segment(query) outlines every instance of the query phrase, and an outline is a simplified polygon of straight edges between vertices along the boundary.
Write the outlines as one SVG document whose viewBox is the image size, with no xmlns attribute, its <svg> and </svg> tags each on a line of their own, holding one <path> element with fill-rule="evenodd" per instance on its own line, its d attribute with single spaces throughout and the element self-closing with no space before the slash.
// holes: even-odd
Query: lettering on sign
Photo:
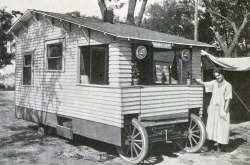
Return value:
<svg viewBox="0 0 250 165">
<path fill-rule="evenodd" d="M 152 41 L 153 47 L 158 48 L 172 49 L 172 44 L 167 43 L 153 42 Z"/>
</svg>

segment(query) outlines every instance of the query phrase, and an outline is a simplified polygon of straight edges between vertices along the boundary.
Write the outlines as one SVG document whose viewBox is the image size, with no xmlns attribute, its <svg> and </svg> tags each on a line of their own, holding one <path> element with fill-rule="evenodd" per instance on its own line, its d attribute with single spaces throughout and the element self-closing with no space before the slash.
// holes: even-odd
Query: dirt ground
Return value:
<svg viewBox="0 0 250 165">
<path fill-rule="evenodd" d="M 14 91 L 0 91 L 0 165 L 31 165 L 35 164 L 42 165 L 122 165 L 128 164 L 118 157 L 114 146 L 99 142 L 89 139 L 77 137 L 72 141 L 53 135 L 41 137 L 37 132 L 38 126 L 37 124 L 14 118 Z M 165 144 L 159 143 L 151 146 L 149 157 L 141 164 L 151 164 L 164 165 L 166 164 L 173 165 L 245 165 L 250 164 L 250 121 L 245 121 L 231 124 L 230 135 L 230 142 L 227 148 L 227 152 L 219 153 L 215 151 L 192 153 L 187 153 L 178 150 L 174 144 Z"/>
</svg>

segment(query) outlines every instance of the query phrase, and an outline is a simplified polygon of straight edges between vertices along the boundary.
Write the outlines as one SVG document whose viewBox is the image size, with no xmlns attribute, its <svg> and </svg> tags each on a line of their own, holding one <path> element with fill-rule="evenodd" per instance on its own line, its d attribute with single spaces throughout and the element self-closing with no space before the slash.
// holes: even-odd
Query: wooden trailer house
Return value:
<svg viewBox="0 0 250 165">
<path fill-rule="evenodd" d="M 197 116 L 192 117 L 193 114 L 198 114 L 203 105 L 203 87 L 190 83 L 190 79 L 193 75 L 198 79 L 202 79 L 201 68 L 201 50 L 212 46 L 207 44 L 130 25 L 113 21 L 113 19 L 106 18 L 103 20 L 91 18 L 79 17 L 72 15 L 32 10 L 27 10 L 17 21 L 8 32 L 14 35 L 16 42 L 16 84 L 15 99 L 16 117 L 22 119 L 35 122 L 42 125 L 56 128 L 58 134 L 67 138 L 72 139 L 75 134 L 98 140 L 118 146 L 118 151 L 123 159 L 133 163 L 137 163 L 143 160 L 147 152 L 149 142 L 176 139 L 177 135 L 182 130 L 174 131 L 176 125 L 192 122 L 198 123 L 199 132 L 191 138 L 182 132 L 181 140 L 184 136 L 191 143 L 189 147 L 190 152 L 197 151 L 204 142 L 204 126 Z M 192 132 L 192 128 L 188 128 L 189 136 Z M 125 133 L 131 134 L 124 137 Z"/>
</svg>

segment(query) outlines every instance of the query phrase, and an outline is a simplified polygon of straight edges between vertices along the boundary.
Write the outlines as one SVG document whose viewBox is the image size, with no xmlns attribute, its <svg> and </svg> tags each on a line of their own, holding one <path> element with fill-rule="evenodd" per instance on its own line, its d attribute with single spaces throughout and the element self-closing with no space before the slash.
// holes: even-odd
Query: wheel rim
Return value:
<svg viewBox="0 0 250 165">
<path fill-rule="evenodd" d="M 200 143 L 201 136 L 201 132 L 199 127 L 201 127 L 196 123 L 198 122 L 195 122 L 191 117 L 191 120 L 189 124 L 188 130 L 185 132 L 187 132 L 186 135 L 187 136 L 186 141 L 185 148 L 193 148 L 198 145 L 199 141 Z"/>
<path fill-rule="evenodd" d="M 125 156 L 131 159 L 135 159 L 140 156 L 142 151 L 143 145 L 143 141 L 142 136 L 138 128 L 131 124 L 127 124 L 127 127 L 125 127 L 125 131 L 122 134 L 122 140 L 123 144 L 122 148 L 124 155 Z"/>
<path fill-rule="evenodd" d="M 189 125 L 188 125 L 183 129 L 181 130 L 186 130 L 181 133 L 181 134 L 185 137 L 177 141 L 177 145 L 182 149 L 188 152 L 195 152 L 200 149 L 203 144 L 204 144 L 205 140 L 205 129 L 203 124 L 198 121 L 196 117 L 191 116 L 190 120 Z"/>
<path fill-rule="evenodd" d="M 120 157 L 126 161 L 134 163 L 138 163 L 142 161 L 146 154 L 148 149 L 148 139 L 147 134 L 145 128 L 140 125 L 137 124 L 139 123 L 137 120 L 133 119 L 132 123 L 125 123 L 124 127 L 122 130 L 122 135 L 121 133 L 122 139 L 122 143 L 121 147 L 117 147 L 117 149 L 120 155 Z"/>
</svg>

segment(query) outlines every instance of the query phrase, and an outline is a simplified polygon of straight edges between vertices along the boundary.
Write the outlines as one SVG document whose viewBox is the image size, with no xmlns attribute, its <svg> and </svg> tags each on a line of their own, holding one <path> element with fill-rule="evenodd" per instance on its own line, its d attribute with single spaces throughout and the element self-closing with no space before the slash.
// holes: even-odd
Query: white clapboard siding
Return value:
<svg viewBox="0 0 250 165">
<path fill-rule="evenodd" d="M 132 78 L 131 56 L 132 58 L 131 51 L 131 44 L 128 42 L 124 41 L 120 41 L 118 42 L 114 42 L 110 44 L 109 45 L 109 84 L 112 86 L 130 86 L 132 81 L 131 76 Z"/>
<path fill-rule="evenodd" d="M 141 118 L 145 117 L 165 115 L 179 113 L 188 112 L 188 109 L 193 108 L 202 108 L 203 104 L 203 88 L 200 86 L 186 86 L 174 85 L 172 86 L 148 86 L 129 88 L 124 87 L 122 91 L 123 91 L 122 96 L 122 106 L 123 114 L 127 114 L 140 113 Z"/>
<path fill-rule="evenodd" d="M 195 47 L 193 47 L 192 52 L 192 76 L 196 78 L 196 79 L 200 79 L 202 78 L 201 63 L 201 53 L 199 48 Z"/>
<path fill-rule="evenodd" d="M 37 100 L 28 100 L 24 101 L 19 101 L 19 105 L 22 106 L 24 106 L 30 108 L 36 108 L 34 107 L 47 111 L 59 114 L 61 112 L 67 110 L 71 112 L 84 114 L 85 115 L 95 115 L 98 117 L 99 115 L 96 115 L 97 112 L 100 116 L 104 116 L 107 117 L 107 120 L 111 120 L 122 119 L 121 112 L 121 111 L 109 109 L 108 108 L 107 106 L 100 107 L 92 106 L 91 104 L 87 105 L 85 105 L 77 104 L 77 102 L 73 104 L 65 103 L 65 99 L 63 102 L 59 101 L 57 102 L 58 104 L 56 105 L 44 102 L 34 102 Z M 81 111 L 78 110 L 81 109 Z"/>
<path fill-rule="evenodd" d="M 201 86 L 194 86 L 191 88 L 189 88 L 188 92 L 188 96 L 189 108 L 195 108 L 199 107 L 202 108 L 203 102 L 203 87 Z"/>
<path fill-rule="evenodd" d="M 28 24 L 28 31 L 21 30 L 18 37 L 16 59 L 16 92 L 15 103 L 16 105 L 63 115 L 88 120 L 120 127 L 123 125 L 123 117 L 121 109 L 122 105 L 121 100 L 121 89 L 112 85 L 108 86 L 94 85 L 79 85 L 77 82 L 77 72 L 78 46 L 91 44 L 104 44 L 114 42 L 113 38 L 96 31 L 90 31 L 90 42 L 87 41 L 82 31 L 78 26 L 72 25 L 71 32 L 63 30 L 60 21 L 55 18 L 55 23 L 53 28 L 51 28 L 47 20 L 41 17 L 37 25 L 32 18 Z M 113 78 L 113 84 L 118 83 L 120 78 L 124 80 L 120 82 L 127 85 L 132 81 L 127 77 L 131 76 L 132 70 L 129 61 L 131 61 L 130 45 L 127 43 L 115 43 L 110 45 L 110 62 L 114 64 L 109 69 L 109 74 L 111 75 L 118 76 L 118 80 Z M 45 47 L 45 42 L 55 39 L 63 39 L 64 49 L 63 48 L 64 66 L 63 71 L 47 71 L 45 67 L 46 62 Z M 23 53 L 28 51 L 26 50 L 33 51 L 33 80 L 31 86 L 22 86 Z M 116 62 L 120 60 L 124 62 Z"/>
</svg>

